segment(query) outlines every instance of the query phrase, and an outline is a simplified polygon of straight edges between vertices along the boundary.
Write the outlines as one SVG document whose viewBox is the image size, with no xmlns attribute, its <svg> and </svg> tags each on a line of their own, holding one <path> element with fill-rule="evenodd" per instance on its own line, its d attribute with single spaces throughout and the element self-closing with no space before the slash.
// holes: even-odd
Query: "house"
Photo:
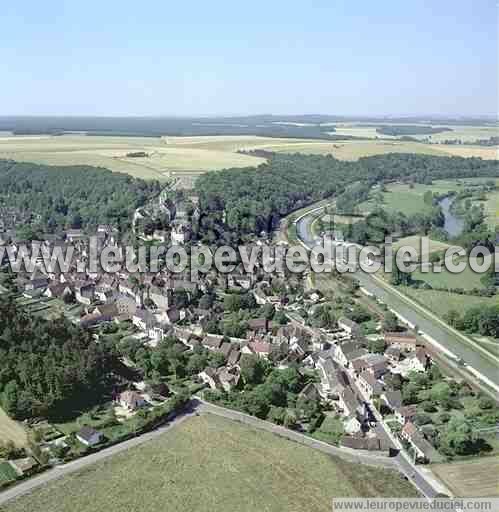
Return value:
<svg viewBox="0 0 499 512">
<path fill-rule="evenodd" d="M 48 278 L 44 276 L 39 276 L 41 277 L 32 278 L 24 284 L 24 291 L 42 290 L 48 287 L 49 282 Z"/>
<path fill-rule="evenodd" d="M 251 319 L 247 321 L 249 329 L 257 334 L 265 334 L 269 329 L 269 320 L 265 318 L 258 318 L 254 319 Z"/>
<path fill-rule="evenodd" d="M 198 374 L 198 375 L 202 381 L 206 384 L 210 386 L 211 389 L 217 389 L 218 381 L 219 383 L 217 372 L 216 370 L 210 367 L 208 367 Z"/>
<path fill-rule="evenodd" d="M 221 368 L 217 373 L 218 380 L 225 391 L 228 392 L 237 386 L 240 380 L 240 374 L 237 368 L 228 369 L 226 368 Z"/>
<path fill-rule="evenodd" d="M 392 391 L 386 391 L 381 394 L 381 399 L 386 405 L 390 410 L 394 411 L 402 407 L 402 395 L 400 390 L 396 390 Z"/>
<path fill-rule="evenodd" d="M 191 233 L 189 225 L 182 222 L 175 222 L 172 228 L 171 233 L 171 241 L 172 245 L 182 245 L 189 241 L 191 236 Z"/>
<path fill-rule="evenodd" d="M 382 355 L 378 354 L 371 353 L 367 353 L 351 361 L 351 368 L 353 372 L 357 376 L 366 371 L 371 372 L 375 378 L 379 378 L 383 375 L 388 371 L 387 362 L 387 358 Z"/>
<path fill-rule="evenodd" d="M 172 291 L 164 288 L 160 288 L 156 286 L 151 286 L 148 291 L 148 297 L 155 305 L 158 309 L 163 310 L 168 310 L 172 303 L 172 299 L 173 295 Z"/>
<path fill-rule="evenodd" d="M 132 323 L 137 327 L 143 331 L 147 331 L 157 326 L 157 322 L 155 316 L 150 311 L 142 309 L 137 309 L 134 314 L 132 318 Z"/>
<path fill-rule="evenodd" d="M 298 397 L 305 398 L 308 400 L 317 400 L 320 398 L 320 394 L 318 388 L 316 384 L 312 382 L 309 382 L 302 390 L 299 394 Z"/>
<path fill-rule="evenodd" d="M 404 351 L 415 351 L 418 344 L 417 340 L 416 335 L 408 331 L 402 332 L 385 332 L 384 335 L 385 344 L 388 346 L 394 346 Z"/>
<path fill-rule="evenodd" d="M 337 364 L 329 357 L 325 358 L 326 359 L 319 358 L 316 363 L 316 368 L 318 369 L 321 383 L 320 390 L 322 398 L 337 398 L 344 389 L 349 386 L 348 378 L 344 372 L 340 370 Z"/>
<path fill-rule="evenodd" d="M 405 425 L 408 422 L 412 421 L 414 417 L 417 413 L 417 405 L 409 405 L 407 406 L 403 406 L 395 410 L 395 418 L 401 425 Z"/>
<path fill-rule="evenodd" d="M 345 317 L 341 317 L 338 321 L 338 326 L 347 333 L 352 336 L 355 336 L 360 333 L 360 326 L 355 322 Z"/>
<path fill-rule="evenodd" d="M 220 353 L 227 359 L 229 356 L 231 352 L 233 347 L 231 343 L 229 342 L 222 342 L 222 343 L 219 349 L 215 350 Z"/>
<path fill-rule="evenodd" d="M 368 371 L 363 371 L 359 376 L 357 380 L 357 384 L 368 400 L 372 400 L 375 396 L 379 396 L 383 390 L 382 386 L 372 373 Z"/>
<path fill-rule="evenodd" d="M 83 426 L 76 434 L 76 438 L 83 444 L 87 446 L 94 446 L 100 443 L 104 437 L 102 433 L 88 426 Z"/>
<path fill-rule="evenodd" d="M 135 301 L 132 298 L 125 295 L 120 294 L 114 297 L 114 303 L 118 310 L 120 317 L 124 319 L 132 319 L 134 315 L 137 310 L 137 306 Z"/>
<path fill-rule="evenodd" d="M 350 416 L 346 418 L 346 419 L 343 423 L 344 429 L 346 434 L 351 435 L 360 432 L 362 425 L 360 421 L 357 418 L 355 414 L 354 414 Z"/>
<path fill-rule="evenodd" d="M 227 362 L 227 366 L 232 367 L 238 365 L 241 356 L 241 352 L 237 349 L 232 349 L 228 357 Z"/>
<path fill-rule="evenodd" d="M 201 343 L 207 349 L 211 351 L 219 350 L 223 342 L 223 337 L 224 336 L 207 334 L 203 339 Z"/>
<path fill-rule="evenodd" d="M 388 346 L 384 353 L 385 357 L 387 357 L 388 361 L 393 364 L 395 364 L 399 362 L 401 357 L 401 353 L 400 348 L 394 345 L 390 345 L 392 346 Z"/>
<path fill-rule="evenodd" d="M 71 295 L 72 291 L 70 287 L 63 283 L 54 283 L 49 285 L 47 289 L 45 290 L 44 295 L 50 298 L 62 298 L 67 295 Z"/>
<path fill-rule="evenodd" d="M 259 357 L 267 359 L 272 351 L 272 346 L 270 343 L 261 341 L 250 341 L 243 349 L 243 353 L 248 353 L 244 349 L 249 349 L 249 353 L 254 354 L 255 354 Z"/>
<path fill-rule="evenodd" d="M 252 274 L 232 273 L 227 275 L 227 285 L 232 288 L 239 287 L 248 290 L 253 286 L 255 279 Z"/>
<path fill-rule="evenodd" d="M 364 416 L 364 408 L 362 404 L 352 389 L 348 387 L 343 390 L 339 393 L 339 406 L 342 410 L 345 416 L 350 416 L 354 414 Z"/>
<path fill-rule="evenodd" d="M 94 298 L 94 294 L 95 288 L 94 284 L 90 282 L 76 282 L 75 285 L 75 297 L 77 301 L 82 304 L 89 305 L 91 304 Z"/>
<path fill-rule="evenodd" d="M 86 241 L 88 237 L 84 233 L 81 229 L 71 229 L 66 232 L 66 238 L 70 243 L 81 242 Z"/>
<path fill-rule="evenodd" d="M 421 373 L 426 371 L 430 363 L 430 360 L 423 347 L 418 347 L 415 352 L 411 353 L 407 358 L 400 362 L 393 368 L 391 372 L 400 374 L 405 377 L 412 372 L 416 372 Z"/>
<path fill-rule="evenodd" d="M 134 411 L 148 404 L 146 401 L 140 394 L 135 391 L 128 390 L 121 393 L 118 400 L 121 406 L 125 408 L 129 411 Z"/>
<path fill-rule="evenodd" d="M 96 286 L 94 291 L 96 299 L 103 302 L 107 302 L 111 300 L 114 295 L 114 294 L 113 290 L 109 289 L 108 287 L 102 286 Z"/>
<path fill-rule="evenodd" d="M 334 359 L 340 364 L 345 367 L 348 367 L 350 362 L 363 355 L 367 354 L 367 350 L 364 349 L 359 342 L 355 341 L 351 341 L 345 343 L 339 344 L 335 346 L 334 355 Z"/>
<path fill-rule="evenodd" d="M 8 461 L 11 466 L 16 472 L 20 477 L 29 475 L 33 474 L 38 466 L 38 462 L 32 457 L 26 457 L 20 459 L 10 460 Z"/>
<path fill-rule="evenodd" d="M 367 446 L 365 438 L 357 436 L 353 436 L 343 436 L 340 442 L 341 446 L 344 447 L 357 450 L 363 450 L 367 449 Z"/>
<path fill-rule="evenodd" d="M 436 451 L 432 445 L 426 440 L 424 436 L 416 427 L 413 423 L 409 421 L 404 426 L 400 434 L 401 438 L 408 442 L 414 451 L 415 459 L 424 462 L 429 462 L 436 456 Z"/>
</svg>

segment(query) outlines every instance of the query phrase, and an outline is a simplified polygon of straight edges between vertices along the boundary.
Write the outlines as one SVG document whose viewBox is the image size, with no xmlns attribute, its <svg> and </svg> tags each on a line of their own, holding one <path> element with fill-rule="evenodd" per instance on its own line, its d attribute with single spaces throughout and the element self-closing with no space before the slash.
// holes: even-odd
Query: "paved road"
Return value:
<svg viewBox="0 0 499 512">
<path fill-rule="evenodd" d="M 470 366 L 485 377 L 484 381 L 499 390 L 499 365 L 496 357 L 491 354 L 483 352 L 466 341 L 466 337 L 457 332 L 453 332 L 437 317 L 432 318 L 432 314 L 410 299 L 405 297 L 399 292 L 371 275 L 359 270 L 353 274 L 363 288 L 380 299 L 396 312 L 429 336 L 458 357 L 463 359 Z M 296 224 L 298 237 L 308 248 L 312 248 L 315 244 L 311 233 L 310 226 L 320 209 L 313 210 L 299 219 Z"/>
<path fill-rule="evenodd" d="M 345 447 L 336 447 L 291 430 L 240 412 L 220 407 L 197 398 L 200 403 L 198 407 L 199 412 L 209 413 L 227 418 L 236 421 L 244 423 L 255 428 L 260 429 L 320 451 L 326 454 L 339 457 L 350 462 L 359 463 L 395 469 L 398 469 L 398 464 L 394 458 L 375 453 L 356 450 Z"/>
<path fill-rule="evenodd" d="M 170 422 L 163 426 L 153 431 L 115 445 L 90 455 L 81 458 L 67 464 L 57 466 L 39 475 L 24 481 L 6 490 L 0 492 L 0 506 L 11 500 L 21 496 L 30 492 L 36 488 L 47 484 L 55 480 L 75 472 L 87 466 L 154 439 L 162 435 L 181 423 L 194 414 L 194 410 L 188 410 L 185 414 L 178 415 Z"/>
<path fill-rule="evenodd" d="M 198 397 L 194 397 L 185 413 L 176 417 L 172 421 L 158 429 L 90 455 L 86 456 L 64 465 L 58 466 L 37 476 L 24 481 L 0 493 L 0 506 L 9 501 L 29 493 L 38 487 L 48 484 L 53 481 L 73 473 L 95 463 L 161 436 L 195 414 L 212 414 L 243 423 L 252 427 L 266 431 L 320 451 L 326 454 L 339 457 L 349 462 L 366 464 L 374 466 L 395 469 L 406 475 L 422 493 L 428 496 L 435 495 L 427 492 L 426 482 L 414 478 L 414 470 L 398 457 L 392 458 L 374 453 L 355 450 L 344 447 L 336 447 L 274 424 L 237 411 L 226 409 L 204 401 Z"/>
</svg>

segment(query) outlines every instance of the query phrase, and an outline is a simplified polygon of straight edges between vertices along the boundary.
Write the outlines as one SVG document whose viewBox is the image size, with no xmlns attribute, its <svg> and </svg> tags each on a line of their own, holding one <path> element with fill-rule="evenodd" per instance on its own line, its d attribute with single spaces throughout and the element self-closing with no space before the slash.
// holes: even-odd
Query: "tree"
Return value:
<svg viewBox="0 0 499 512">
<path fill-rule="evenodd" d="M 446 424 L 446 426 L 439 437 L 441 450 L 448 455 L 464 455 L 473 453 L 476 448 L 476 443 L 477 438 L 473 430 L 471 423 L 467 420 L 454 417 Z"/>
<path fill-rule="evenodd" d="M 376 338 L 368 341 L 368 347 L 370 352 L 380 353 L 384 353 L 385 347 L 386 345 L 384 339 L 380 337 Z"/>
<path fill-rule="evenodd" d="M 430 396 L 433 401 L 437 402 L 442 402 L 448 400 L 451 396 L 451 390 L 449 385 L 445 382 L 440 382 L 433 385 L 430 391 Z"/>
<path fill-rule="evenodd" d="M 384 331 L 389 332 L 397 331 L 399 327 L 398 321 L 398 317 L 392 312 L 388 311 L 385 315 L 383 319 L 382 328 Z"/>
<path fill-rule="evenodd" d="M 241 376 L 245 384 L 254 385 L 252 386 L 262 383 L 265 375 L 265 369 L 264 365 L 260 359 L 256 356 L 252 355 L 244 354 L 241 359 L 240 363 L 241 371 Z"/>
</svg>

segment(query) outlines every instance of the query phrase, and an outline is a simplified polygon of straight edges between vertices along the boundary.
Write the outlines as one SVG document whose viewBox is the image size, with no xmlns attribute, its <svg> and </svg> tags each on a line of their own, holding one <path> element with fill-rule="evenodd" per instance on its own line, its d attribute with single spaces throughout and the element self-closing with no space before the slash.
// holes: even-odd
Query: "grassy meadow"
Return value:
<svg viewBox="0 0 499 512">
<path fill-rule="evenodd" d="M 457 497 L 495 497 L 499 496 L 499 456 L 493 457 L 484 457 L 479 459 L 462 462 L 455 462 L 448 464 L 442 464 L 432 465 L 431 469 Z"/>
<path fill-rule="evenodd" d="M 427 309 L 442 318 L 449 310 L 455 310 L 462 314 L 469 308 L 476 307 L 493 305 L 499 303 L 499 298 L 495 297 L 484 297 L 465 295 L 461 295 L 445 291 L 427 290 L 400 286 L 399 289 L 411 298 L 416 300 Z"/>
<path fill-rule="evenodd" d="M 25 445 L 27 441 L 27 436 L 26 432 L 21 425 L 13 420 L 0 408 L 0 441 L 12 441 L 15 445 L 20 447 Z"/>
<path fill-rule="evenodd" d="M 465 151 L 472 153 L 462 156 L 473 156 L 475 149 L 468 147 L 438 146 L 419 143 L 387 140 L 336 141 L 248 136 L 153 137 L 115 136 L 95 136 L 79 134 L 72 134 L 57 136 L 44 135 L 36 136 L 16 136 L 5 134 L 0 137 L 0 158 L 51 165 L 88 165 L 106 168 L 145 179 L 167 180 L 173 177 L 185 178 L 190 183 L 202 172 L 226 168 L 258 166 L 265 159 L 238 153 L 239 150 L 261 149 L 283 153 L 331 154 L 340 160 L 356 160 L 361 157 L 390 153 L 420 153 L 436 155 L 455 154 Z M 495 159 L 494 148 L 476 148 L 485 154 L 475 155 Z M 146 157 L 131 157 L 126 155 L 133 152 L 146 152 Z"/>
<path fill-rule="evenodd" d="M 458 192 L 463 189 L 468 185 L 476 184 L 488 180 L 481 178 L 469 178 L 471 179 L 453 180 L 436 180 L 431 185 L 427 185 L 416 183 L 412 185 L 401 183 L 397 183 L 391 184 L 386 187 L 386 192 L 382 192 L 383 202 L 380 204 L 377 198 L 378 194 L 374 197 L 360 204 L 359 209 L 363 212 L 367 212 L 371 211 L 376 207 L 381 206 L 388 211 L 393 212 L 400 211 L 408 215 L 412 215 L 430 210 L 430 207 L 424 203 L 424 194 L 428 191 L 440 194 L 445 194 L 452 191 Z"/>
<path fill-rule="evenodd" d="M 160 438 L 112 457 L 40 488 L 29 494 L 0 508 L 4 512 L 37 512 L 41 510 L 83 512 L 98 510 L 125 510 L 129 512 L 165 510 L 190 511 L 295 511 L 307 510 L 311 512 L 330 510 L 332 498 L 336 496 L 416 496 L 416 490 L 396 472 L 345 462 L 265 432 L 259 431 L 225 419 L 204 414 L 188 420 Z"/>
</svg>

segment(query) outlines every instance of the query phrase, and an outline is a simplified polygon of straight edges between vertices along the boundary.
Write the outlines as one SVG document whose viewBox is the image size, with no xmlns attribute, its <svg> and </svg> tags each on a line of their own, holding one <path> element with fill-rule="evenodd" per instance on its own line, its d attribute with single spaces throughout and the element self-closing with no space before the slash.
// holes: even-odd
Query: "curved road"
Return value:
<svg viewBox="0 0 499 512">
<path fill-rule="evenodd" d="M 9 501 L 18 498 L 52 482 L 102 460 L 161 436 L 193 415 L 209 413 L 246 424 L 252 427 L 272 433 L 320 451 L 328 455 L 336 456 L 353 463 L 360 463 L 397 470 L 406 476 L 426 497 L 432 497 L 436 495 L 436 491 L 400 454 L 396 457 L 392 458 L 375 453 L 358 451 L 344 447 L 336 447 L 288 429 L 234 410 L 227 409 L 204 401 L 198 397 L 193 397 L 185 412 L 178 415 L 163 426 L 149 432 L 63 465 L 57 466 L 51 469 L 0 492 L 0 507 Z"/>
<path fill-rule="evenodd" d="M 466 337 L 456 331 L 455 333 L 440 320 L 436 317 L 432 318 L 433 314 L 402 294 L 377 278 L 365 272 L 358 270 L 353 274 L 363 288 L 384 302 L 398 314 L 403 317 L 441 345 L 446 349 L 465 361 L 470 366 L 485 377 L 484 382 L 497 391 L 499 387 L 499 359 L 478 346 L 473 347 Z M 310 249 L 317 244 L 311 233 L 311 225 L 316 216 L 315 214 L 324 207 L 320 207 L 306 213 L 295 221 L 296 225 L 297 236 L 306 247 Z"/>
</svg>

